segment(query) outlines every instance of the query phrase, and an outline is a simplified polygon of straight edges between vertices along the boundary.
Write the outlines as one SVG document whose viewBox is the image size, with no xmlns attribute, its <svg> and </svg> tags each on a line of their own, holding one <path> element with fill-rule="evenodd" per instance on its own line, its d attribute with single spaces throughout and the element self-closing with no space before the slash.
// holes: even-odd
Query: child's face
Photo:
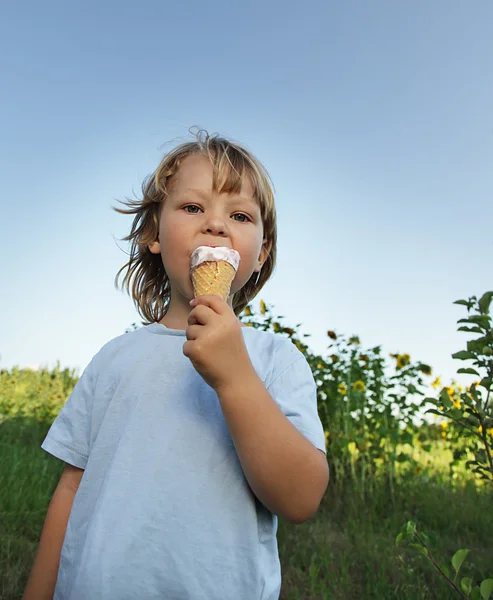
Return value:
<svg viewBox="0 0 493 600">
<path fill-rule="evenodd" d="M 188 301 L 193 298 L 193 288 L 190 276 L 190 257 L 195 248 L 202 245 L 225 246 L 237 250 L 241 258 L 237 274 L 232 284 L 230 302 L 233 294 L 245 285 L 254 271 L 258 271 L 267 258 L 260 208 L 253 197 L 253 187 L 246 177 L 239 195 L 219 194 L 212 190 L 213 169 L 208 157 L 201 155 L 191 155 L 186 158 L 172 181 L 169 194 L 162 206 L 159 229 L 159 239 L 148 247 L 153 254 L 161 254 L 163 264 L 170 281 L 171 294 Z"/>
</svg>

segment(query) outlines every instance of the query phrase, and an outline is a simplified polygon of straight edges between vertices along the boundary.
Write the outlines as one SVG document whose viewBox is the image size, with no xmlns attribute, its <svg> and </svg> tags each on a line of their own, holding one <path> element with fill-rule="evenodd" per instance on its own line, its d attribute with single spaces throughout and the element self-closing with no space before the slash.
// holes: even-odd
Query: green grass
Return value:
<svg viewBox="0 0 493 600">
<path fill-rule="evenodd" d="M 423 468 L 419 475 L 405 477 L 395 486 L 395 504 L 391 506 L 389 493 L 384 481 L 374 482 L 372 493 L 362 494 L 358 486 L 348 483 L 337 485 L 331 481 L 319 512 L 315 518 L 299 527 L 280 522 L 278 536 L 283 574 L 282 600 L 363 599 L 448 600 L 457 596 L 432 568 L 423 556 L 410 549 L 395 546 L 395 538 L 406 520 L 416 521 L 419 530 L 437 536 L 432 552 L 439 561 L 450 564 L 450 558 L 458 548 L 471 549 L 459 576 L 471 576 L 475 584 L 493 574 L 493 545 L 492 492 L 468 484 L 451 486 L 442 472 Z M 20 599 L 32 563 L 49 502 L 64 465 L 39 448 L 49 426 L 34 420 L 8 420 L 0 425 L 0 600 Z"/>
</svg>

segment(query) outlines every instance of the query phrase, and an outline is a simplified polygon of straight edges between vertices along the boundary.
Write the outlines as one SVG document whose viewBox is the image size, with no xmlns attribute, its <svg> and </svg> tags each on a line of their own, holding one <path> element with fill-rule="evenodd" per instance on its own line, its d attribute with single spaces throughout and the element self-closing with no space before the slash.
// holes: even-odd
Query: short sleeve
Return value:
<svg viewBox="0 0 493 600">
<path fill-rule="evenodd" d="M 55 420 L 42 444 L 41 448 L 56 457 L 74 466 L 85 469 L 88 460 L 89 454 L 94 383 L 94 358 L 85 369 L 64 406 Z"/>
<path fill-rule="evenodd" d="M 311 369 L 303 354 L 288 340 L 279 347 L 275 356 L 273 371 L 270 382 L 267 386 L 268 391 L 291 423 L 317 448 L 326 453 L 324 430 L 318 414 L 317 403 L 317 393 L 316 384 Z"/>
</svg>

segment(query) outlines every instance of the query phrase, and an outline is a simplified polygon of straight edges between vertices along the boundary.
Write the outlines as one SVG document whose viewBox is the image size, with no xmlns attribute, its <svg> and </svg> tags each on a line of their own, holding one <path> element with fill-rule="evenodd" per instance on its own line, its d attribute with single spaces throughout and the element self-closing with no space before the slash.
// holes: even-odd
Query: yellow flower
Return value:
<svg viewBox="0 0 493 600">
<path fill-rule="evenodd" d="M 324 432 L 325 436 L 325 444 L 327 450 L 328 448 L 329 442 L 328 437 L 329 439 L 329 432 L 327 431 Z"/>
<path fill-rule="evenodd" d="M 339 361 L 339 357 L 336 355 L 334 354 L 330 356 L 331 360 L 335 363 Z"/>
<path fill-rule="evenodd" d="M 487 429 L 487 433 L 491 436 L 493 437 L 493 428 L 489 428 L 491 429 Z"/>
<path fill-rule="evenodd" d="M 444 406 L 440 406 L 439 408 L 440 410 L 444 410 Z"/>
<path fill-rule="evenodd" d="M 453 388 L 448 386 L 446 387 L 447 393 L 450 399 L 452 399 L 454 396 L 455 392 Z"/>
<path fill-rule="evenodd" d="M 252 316 L 252 312 L 250 307 L 249 305 L 245 307 L 244 312 L 245 316 Z"/>
<path fill-rule="evenodd" d="M 459 409 L 461 407 L 461 403 L 459 399 L 455 399 L 453 402 L 453 406 L 457 409 Z"/>
<path fill-rule="evenodd" d="M 337 338 L 337 336 L 335 332 L 330 330 L 327 333 L 328 337 L 329 337 L 334 340 L 338 339 Z"/>
<path fill-rule="evenodd" d="M 263 316 L 266 312 L 266 306 L 264 301 L 262 300 L 260 300 L 260 311 Z"/>
<path fill-rule="evenodd" d="M 350 344 L 354 344 L 356 345 L 360 344 L 360 341 L 358 336 L 353 336 L 348 339 L 350 340 L 348 340 Z"/>
<path fill-rule="evenodd" d="M 353 390 L 357 391 L 358 392 L 363 392 L 365 389 L 365 385 L 363 381 L 359 380 L 353 384 Z"/>
<path fill-rule="evenodd" d="M 353 456 L 353 454 L 357 454 L 359 452 L 357 448 L 356 443 L 353 441 L 352 441 L 348 443 L 348 450 Z"/>
<path fill-rule="evenodd" d="M 442 431 L 441 436 L 441 437 L 445 439 L 447 437 L 447 433 L 444 431 Z"/>
<path fill-rule="evenodd" d="M 482 425 L 479 425 L 478 430 L 479 433 L 482 433 L 483 430 Z"/>
<path fill-rule="evenodd" d="M 397 370 L 402 368 L 410 363 L 410 355 L 408 354 L 405 354 L 401 355 L 397 355 L 396 359 L 397 363 L 396 368 L 397 366 Z"/>
<path fill-rule="evenodd" d="M 434 389 L 436 389 L 441 386 L 441 380 L 440 376 L 438 376 L 431 385 Z"/>
<path fill-rule="evenodd" d="M 246 324 L 248 327 L 253 327 L 253 323 L 250 322 Z"/>
<path fill-rule="evenodd" d="M 278 332 L 280 329 L 279 323 L 275 322 L 272 324 L 274 332 Z"/>
<path fill-rule="evenodd" d="M 323 365 L 320 363 L 318 364 L 317 365 L 317 369 L 323 369 Z"/>
<path fill-rule="evenodd" d="M 339 383 L 338 388 L 339 393 L 344 396 L 345 395 L 347 394 L 347 388 L 345 384 L 343 383 Z"/>
<path fill-rule="evenodd" d="M 441 425 L 442 428 L 445 429 L 448 427 L 448 423 L 446 422 L 442 422 Z"/>
</svg>

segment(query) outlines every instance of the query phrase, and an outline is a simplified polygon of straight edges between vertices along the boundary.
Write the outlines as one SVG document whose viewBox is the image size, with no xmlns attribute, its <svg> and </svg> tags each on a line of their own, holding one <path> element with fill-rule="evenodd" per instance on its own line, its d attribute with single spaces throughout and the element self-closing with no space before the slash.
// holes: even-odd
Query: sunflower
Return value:
<svg viewBox="0 0 493 600">
<path fill-rule="evenodd" d="M 439 375 L 431 384 L 431 386 L 435 389 L 439 388 L 441 385 L 441 379 Z"/>
<path fill-rule="evenodd" d="M 410 356 L 409 354 L 405 354 L 401 355 L 398 354 L 396 359 L 397 361 L 397 369 L 401 369 L 402 368 L 410 363 Z"/>
<path fill-rule="evenodd" d="M 359 380 L 353 384 L 353 390 L 355 390 L 357 392 L 363 392 L 365 389 L 365 385 L 363 381 Z"/>
</svg>

